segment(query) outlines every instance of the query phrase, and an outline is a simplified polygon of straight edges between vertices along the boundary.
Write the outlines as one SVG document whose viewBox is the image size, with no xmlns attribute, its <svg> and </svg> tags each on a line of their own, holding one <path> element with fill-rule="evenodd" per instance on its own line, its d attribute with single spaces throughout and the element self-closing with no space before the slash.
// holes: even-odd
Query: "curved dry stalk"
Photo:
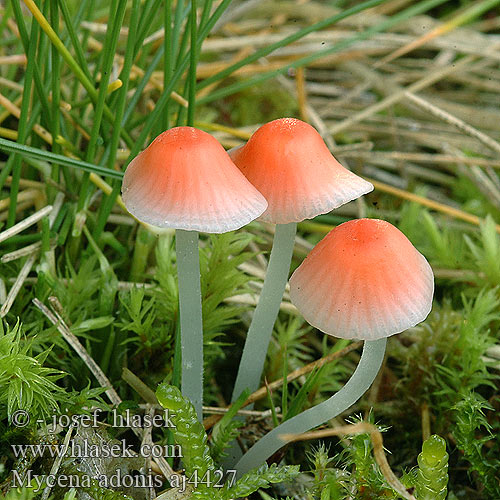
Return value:
<svg viewBox="0 0 500 500">
<path fill-rule="evenodd" d="M 365 422 L 333 428 L 299 434 L 283 434 L 278 436 L 285 442 L 311 440 L 334 436 L 341 436 L 349 434 L 357 434 L 368 433 L 372 441 L 375 460 L 389 485 L 402 496 L 409 500 L 415 500 L 414 496 L 410 494 L 399 480 L 392 470 L 389 465 L 384 451 L 382 434 L 375 425 Z"/>
<path fill-rule="evenodd" d="M 382 182 L 369 178 L 363 177 L 373 184 L 375 188 L 379 190 L 419 204 L 440 212 L 455 218 L 463 220 L 478 226 L 482 223 L 482 219 L 476 216 L 450 206 L 404 190 L 394 187 Z M 496 231 L 500 233 L 500 224 L 495 224 Z"/>
<path fill-rule="evenodd" d="M 298 378 L 309 373 L 313 370 L 333 361 L 345 356 L 363 345 L 362 341 L 355 342 L 340 350 L 329 354 L 319 359 L 293 371 L 287 375 L 287 384 Z M 272 390 L 280 388 L 283 384 L 283 378 L 280 378 L 260 388 L 250 395 L 242 406 L 243 407 L 250 405 L 267 396 L 267 386 Z M 219 415 L 213 415 L 204 419 L 203 424 L 206 430 L 210 429 L 223 416 Z"/>
</svg>

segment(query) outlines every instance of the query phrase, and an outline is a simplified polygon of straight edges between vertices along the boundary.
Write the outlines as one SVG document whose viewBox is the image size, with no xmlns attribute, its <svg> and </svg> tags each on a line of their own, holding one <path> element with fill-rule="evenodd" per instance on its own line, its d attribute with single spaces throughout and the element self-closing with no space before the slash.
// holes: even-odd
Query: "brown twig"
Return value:
<svg viewBox="0 0 500 500">
<path fill-rule="evenodd" d="M 293 381 L 317 368 L 319 368 L 328 363 L 343 357 L 362 346 L 364 342 L 355 342 L 340 350 L 327 355 L 319 359 L 289 373 L 287 377 L 287 383 Z M 283 385 L 283 379 L 278 379 L 260 388 L 249 396 L 243 405 L 243 407 L 250 405 L 263 398 L 266 397 L 268 388 L 272 390 L 279 388 Z M 205 419 L 204 422 L 205 429 L 209 429 L 222 417 L 218 415 L 214 415 Z"/>
</svg>

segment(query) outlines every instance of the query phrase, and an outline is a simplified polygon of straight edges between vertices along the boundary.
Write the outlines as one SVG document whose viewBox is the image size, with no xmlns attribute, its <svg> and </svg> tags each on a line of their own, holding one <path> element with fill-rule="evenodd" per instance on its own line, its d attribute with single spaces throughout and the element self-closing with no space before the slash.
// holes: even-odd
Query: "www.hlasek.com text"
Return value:
<svg viewBox="0 0 500 500">
<path fill-rule="evenodd" d="M 83 458 L 131 458 L 139 456 L 146 458 L 183 458 L 181 445 L 173 444 L 167 444 L 165 445 L 142 443 L 138 452 L 135 452 L 132 445 L 127 445 L 125 441 L 117 442 L 100 442 L 99 444 L 91 443 L 86 440 L 79 442 L 72 441 L 67 444 L 12 444 L 11 448 L 15 457 L 20 458 L 31 457 L 40 458 L 44 456 L 49 456 L 53 458 L 60 457 Z"/>
</svg>

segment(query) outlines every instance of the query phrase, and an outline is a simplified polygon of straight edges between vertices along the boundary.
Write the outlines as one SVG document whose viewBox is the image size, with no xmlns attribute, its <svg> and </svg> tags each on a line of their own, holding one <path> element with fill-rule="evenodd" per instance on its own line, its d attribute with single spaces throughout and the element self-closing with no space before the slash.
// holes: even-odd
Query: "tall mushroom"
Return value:
<svg viewBox="0 0 500 500">
<path fill-rule="evenodd" d="M 202 402 L 203 344 L 199 258 L 198 249 L 198 231 L 210 233 L 223 233 L 243 227 L 263 213 L 267 206 L 266 200 L 245 178 L 233 163 L 224 149 L 217 140 L 207 133 L 192 127 L 177 127 L 161 133 L 149 146 L 130 162 L 124 176 L 122 187 L 123 200 L 129 212 L 139 220 L 161 228 L 176 228 L 176 249 L 178 270 L 182 361 L 182 393 L 191 399 L 200 419 Z"/>
<path fill-rule="evenodd" d="M 293 118 L 283 118 L 268 123 L 259 128 L 244 146 L 229 151 L 230 157 L 246 177 L 264 196 L 268 202 L 268 208 L 259 219 L 277 224 L 270 259 L 264 284 L 247 336 L 233 392 L 234 401 L 246 387 L 253 391 L 258 388 L 269 343 L 287 280 L 292 254 L 297 222 L 328 212 L 373 190 L 372 185 L 345 168 L 333 157 L 318 132 L 309 124 Z"/>
<path fill-rule="evenodd" d="M 419 253 L 403 233 L 386 221 L 374 219 L 358 219 L 339 225 L 317 244 L 290 278 L 290 298 L 307 321 L 322 331 L 335 337 L 366 340 L 359 364 L 351 378 L 342 389 L 325 401 L 282 423 L 261 439 L 244 455 L 235 467 L 240 475 L 261 464 L 284 444 L 279 435 L 303 433 L 333 418 L 356 402 L 370 386 L 378 372 L 384 356 L 387 337 L 405 330 L 423 321 L 431 311 L 434 286 L 433 272 L 425 258 Z"/>
</svg>

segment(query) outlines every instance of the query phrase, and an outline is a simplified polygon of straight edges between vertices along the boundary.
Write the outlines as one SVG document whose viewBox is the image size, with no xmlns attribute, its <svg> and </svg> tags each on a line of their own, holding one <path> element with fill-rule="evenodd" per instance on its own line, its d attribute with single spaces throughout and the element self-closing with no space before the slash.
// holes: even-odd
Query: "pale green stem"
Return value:
<svg viewBox="0 0 500 500">
<path fill-rule="evenodd" d="M 196 231 L 178 230 L 176 232 L 176 246 L 179 298 L 179 314 L 181 334 L 181 351 L 182 363 L 181 390 L 184 396 L 189 398 L 194 406 L 199 420 L 202 421 L 203 381 L 203 340 L 202 309 L 199 260 L 198 235 Z"/>
<path fill-rule="evenodd" d="M 255 309 L 244 347 L 233 392 L 232 401 L 235 401 L 247 387 L 253 393 L 259 386 L 264 364 L 275 321 L 277 317 L 287 281 L 292 256 L 296 230 L 296 222 L 287 224 L 277 224 L 272 249 L 265 279 L 258 303 Z"/>
<path fill-rule="evenodd" d="M 374 341 L 365 341 L 362 355 L 359 363 L 351 378 L 340 390 L 327 400 L 284 422 L 260 439 L 250 450 L 246 452 L 236 465 L 237 477 L 240 477 L 252 469 L 263 464 L 266 460 L 287 443 L 279 437 L 284 434 L 300 434 L 308 431 L 330 420 L 349 408 L 364 394 L 373 382 L 379 371 L 384 357 L 387 338 Z"/>
</svg>

